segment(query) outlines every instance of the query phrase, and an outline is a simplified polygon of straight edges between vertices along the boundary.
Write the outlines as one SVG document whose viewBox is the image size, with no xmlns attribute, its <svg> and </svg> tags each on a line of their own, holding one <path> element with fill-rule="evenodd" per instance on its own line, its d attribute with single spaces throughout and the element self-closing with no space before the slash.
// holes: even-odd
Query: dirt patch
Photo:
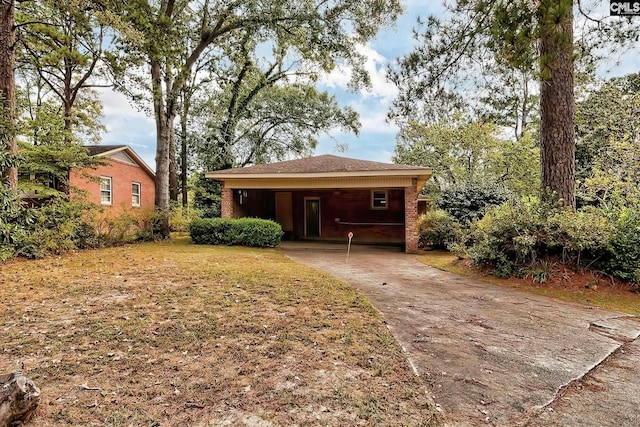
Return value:
<svg viewBox="0 0 640 427">
<path fill-rule="evenodd" d="M 189 245 L 185 240 L 75 253 L 60 257 L 37 261 L 13 260 L 0 269 L 1 313 L 0 371 L 10 371 L 17 359 L 24 360 L 26 372 L 42 390 L 42 402 L 32 426 L 87 425 L 114 426 L 207 425 L 272 426 L 287 425 L 398 425 L 438 425 L 441 421 L 427 393 L 427 384 L 413 374 L 401 350 L 376 311 L 359 293 L 338 280 L 286 259 L 278 251 Z"/>
</svg>

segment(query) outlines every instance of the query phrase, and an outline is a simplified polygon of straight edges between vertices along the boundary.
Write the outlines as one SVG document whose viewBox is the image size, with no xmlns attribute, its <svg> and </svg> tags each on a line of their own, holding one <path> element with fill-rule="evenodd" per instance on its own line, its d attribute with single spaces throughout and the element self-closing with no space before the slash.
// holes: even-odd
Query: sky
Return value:
<svg viewBox="0 0 640 427">
<path fill-rule="evenodd" d="M 384 29 L 365 46 L 359 47 L 368 59 L 366 67 L 370 74 L 372 85 L 370 90 L 354 92 L 348 89 L 349 71 L 344 69 L 336 69 L 320 81 L 319 88 L 335 95 L 342 106 L 350 106 L 360 114 L 361 129 L 359 136 L 335 130 L 328 135 L 321 135 L 314 155 L 329 154 L 382 162 L 392 162 L 398 127 L 386 121 L 386 115 L 397 92 L 395 86 L 386 79 L 386 66 L 401 56 L 410 52 L 414 45 L 412 31 L 419 16 L 424 18 L 431 14 L 440 15 L 444 10 L 440 1 L 408 0 L 404 2 L 404 12 L 393 27 Z M 153 118 L 131 107 L 125 96 L 107 89 L 100 93 L 104 108 L 102 121 L 108 131 L 102 136 L 102 144 L 125 144 L 131 146 L 151 168 L 155 170 L 155 124 Z M 610 64 L 602 68 L 599 73 L 601 77 L 610 77 L 640 71 L 640 60 L 635 51 L 618 57 Z M 345 146 L 347 150 L 339 151 L 338 146 Z"/>
</svg>

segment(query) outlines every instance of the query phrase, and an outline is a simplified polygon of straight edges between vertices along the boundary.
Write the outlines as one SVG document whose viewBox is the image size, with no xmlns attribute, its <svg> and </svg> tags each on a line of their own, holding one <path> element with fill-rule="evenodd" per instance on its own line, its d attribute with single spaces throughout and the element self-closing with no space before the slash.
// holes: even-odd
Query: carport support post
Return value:
<svg viewBox="0 0 640 427">
<path fill-rule="evenodd" d="M 222 218 L 233 218 L 233 194 L 232 189 L 226 188 L 223 183 L 223 187 L 221 191 L 221 214 Z"/>
<path fill-rule="evenodd" d="M 413 179 L 413 185 L 404 188 L 405 216 L 405 253 L 418 253 L 418 248 L 419 235 L 418 228 L 418 206 L 416 186 L 416 179 Z"/>
</svg>

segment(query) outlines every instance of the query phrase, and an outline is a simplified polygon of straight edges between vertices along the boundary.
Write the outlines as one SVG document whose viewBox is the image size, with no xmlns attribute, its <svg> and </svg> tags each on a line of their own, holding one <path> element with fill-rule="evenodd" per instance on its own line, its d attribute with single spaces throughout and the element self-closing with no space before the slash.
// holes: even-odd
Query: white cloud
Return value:
<svg viewBox="0 0 640 427">
<path fill-rule="evenodd" d="M 128 98 L 124 94 L 115 91 L 109 88 L 100 88 L 98 90 L 100 99 L 103 105 L 103 112 L 106 118 L 108 115 L 109 117 L 121 115 L 125 115 L 130 118 L 142 118 L 150 120 L 144 112 L 140 111 L 132 106 Z"/>
<path fill-rule="evenodd" d="M 370 44 L 357 46 L 356 50 L 366 58 L 364 66 L 365 70 L 369 73 L 371 80 L 371 88 L 362 90 L 360 94 L 363 98 L 376 97 L 383 98 L 389 100 L 393 99 L 397 93 L 395 85 L 387 80 L 387 75 L 386 66 L 388 59 L 372 48 Z M 339 88 L 345 90 L 349 90 L 348 85 L 352 76 L 352 67 L 345 64 L 340 64 L 330 73 L 323 76 L 320 80 L 321 84 L 330 88 Z"/>
<path fill-rule="evenodd" d="M 103 89 L 98 93 L 103 104 L 103 117 L 101 121 L 107 130 L 102 136 L 102 143 L 108 145 L 112 144 L 116 145 L 125 144 L 131 146 L 143 159 L 147 164 L 153 167 L 155 163 L 156 131 L 154 118 L 149 117 L 143 112 L 138 110 L 132 106 L 126 96 L 110 89 Z"/>
<path fill-rule="evenodd" d="M 363 132 L 370 132 L 384 134 L 391 134 L 395 135 L 398 131 L 398 128 L 395 124 L 386 122 L 386 108 L 381 111 L 364 111 L 360 112 L 361 130 Z"/>
</svg>

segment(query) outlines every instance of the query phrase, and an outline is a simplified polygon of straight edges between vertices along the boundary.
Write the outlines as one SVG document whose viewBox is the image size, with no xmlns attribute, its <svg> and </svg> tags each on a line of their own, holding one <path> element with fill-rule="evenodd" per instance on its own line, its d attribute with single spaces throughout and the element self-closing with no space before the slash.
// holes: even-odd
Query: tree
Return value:
<svg viewBox="0 0 640 427">
<path fill-rule="evenodd" d="M 15 136 L 15 78 L 14 74 L 15 62 L 15 0 L 0 0 L 0 108 L 1 118 L 3 122 L 0 127 L 3 133 L 2 138 L 2 158 L 5 168 L 2 177 L 7 176 L 9 190 L 14 193 L 17 191 L 17 168 L 15 163 L 10 159 L 17 154 L 17 142 Z"/>
<path fill-rule="evenodd" d="M 215 79 L 220 89 L 214 90 L 208 104 L 206 140 L 204 145 L 199 148 L 198 153 L 206 169 L 221 169 L 282 159 L 291 154 L 301 156 L 309 154 L 317 145 L 317 135 L 335 128 L 358 133 L 359 127 L 358 114 L 350 108 L 341 109 L 335 98 L 317 90 L 313 85 L 317 74 L 296 67 L 296 63 L 286 64 L 286 58 L 291 56 L 287 49 L 280 49 L 267 59 L 255 58 L 252 54 L 255 49 L 254 41 L 247 35 L 241 42 L 240 48 L 228 53 L 231 63 L 227 68 L 220 67 L 216 69 Z"/>
<path fill-rule="evenodd" d="M 538 23 L 540 46 L 539 58 L 540 84 L 540 143 L 541 189 L 554 191 L 563 202 L 565 206 L 576 207 L 575 190 L 575 140 L 574 109 L 573 16 L 573 0 L 541 0 L 536 13 Z"/>
<path fill-rule="evenodd" d="M 613 141 L 636 140 L 640 137 L 640 126 L 638 98 L 640 94 L 640 72 L 602 82 L 583 99 L 576 104 L 576 119 L 577 153 L 578 179 L 583 179 L 589 176 L 593 168 L 594 163 L 600 155 L 607 155 L 609 146 Z"/>
<path fill-rule="evenodd" d="M 575 148 L 573 114 L 574 65 L 573 0 L 543 0 L 536 2 L 518 0 L 509 2 L 481 0 L 460 0 L 449 4 L 446 22 L 431 16 L 416 33 L 418 45 L 412 53 L 400 59 L 394 78 L 400 85 L 400 93 L 395 106 L 395 114 L 412 109 L 411 103 L 419 101 L 422 93 L 447 101 L 460 98 L 472 92 L 479 92 L 481 97 L 494 96 L 484 81 L 501 81 L 489 71 L 495 67 L 484 67 L 485 63 L 501 65 L 523 76 L 525 82 L 530 75 L 538 81 L 540 96 L 540 153 L 541 189 L 551 189 L 569 206 L 575 207 Z M 593 59 L 594 48 L 602 47 L 602 39 L 596 42 L 590 38 L 593 33 L 601 34 L 604 41 L 621 41 L 623 32 L 615 26 L 629 30 L 629 26 L 605 25 L 604 19 L 592 18 L 582 3 L 578 0 L 576 4 L 583 18 L 578 58 Z M 533 91 L 523 92 L 521 105 L 526 107 L 528 98 Z M 509 92 L 510 86 L 501 83 L 498 87 Z"/>
<path fill-rule="evenodd" d="M 321 0 L 307 1 L 270 0 L 266 1 L 209 1 L 184 3 L 173 0 L 160 0 L 159 2 L 141 1 L 133 3 L 121 3 L 121 15 L 130 20 L 142 36 L 137 42 L 122 38 L 123 49 L 147 62 L 150 72 L 150 85 L 153 101 L 157 135 L 156 160 L 156 206 L 160 213 L 160 234 L 168 237 L 170 138 L 177 112 L 179 95 L 189 76 L 196 61 L 212 47 L 230 43 L 240 30 L 250 31 L 255 39 L 274 46 L 293 46 L 298 55 L 319 68 L 327 70 L 332 68 L 336 61 L 343 60 L 358 64 L 363 60 L 354 50 L 355 44 L 364 42 L 374 36 L 380 26 L 394 20 L 401 9 L 397 0 L 340 0 L 329 3 Z M 198 41 L 192 45 L 185 43 L 186 39 Z M 179 53 L 186 49 L 188 53 L 183 56 Z"/>
<path fill-rule="evenodd" d="M 580 202 L 585 203 L 597 202 L 605 206 L 620 205 L 630 206 L 640 203 L 640 190 L 638 186 L 640 179 L 640 74 L 633 74 L 618 78 L 615 78 L 605 82 L 587 97 L 576 105 L 577 143 L 577 158 Z"/>
<path fill-rule="evenodd" d="M 395 150 L 394 162 L 427 166 L 433 169 L 433 178 L 427 185 L 427 191 L 434 196 L 449 188 L 470 185 L 496 186 L 518 194 L 528 194 L 539 180 L 539 172 L 535 166 L 538 150 L 530 136 L 526 135 L 519 139 L 511 141 L 501 139 L 496 136 L 498 128 L 494 123 L 476 121 L 470 122 L 459 116 L 454 120 L 427 125 L 412 122 L 401 131 Z"/>
<path fill-rule="evenodd" d="M 24 2 L 19 11 L 19 24 L 22 31 L 20 35 L 21 62 L 36 74 L 39 81 L 47 85 L 50 89 L 49 95 L 53 95 L 61 104 L 64 129 L 66 133 L 65 140 L 71 142 L 73 124 L 82 122 L 82 117 L 75 117 L 83 111 L 97 110 L 97 114 L 89 118 L 95 124 L 101 108 L 96 96 L 90 89 L 96 87 L 95 78 L 100 72 L 100 63 L 103 59 L 106 25 L 106 19 L 95 2 L 82 0 L 40 0 L 36 2 Z M 80 99 L 91 103 L 91 108 L 82 110 L 74 108 Z M 42 95 L 42 91 L 38 90 L 36 97 Z"/>
</svg>

